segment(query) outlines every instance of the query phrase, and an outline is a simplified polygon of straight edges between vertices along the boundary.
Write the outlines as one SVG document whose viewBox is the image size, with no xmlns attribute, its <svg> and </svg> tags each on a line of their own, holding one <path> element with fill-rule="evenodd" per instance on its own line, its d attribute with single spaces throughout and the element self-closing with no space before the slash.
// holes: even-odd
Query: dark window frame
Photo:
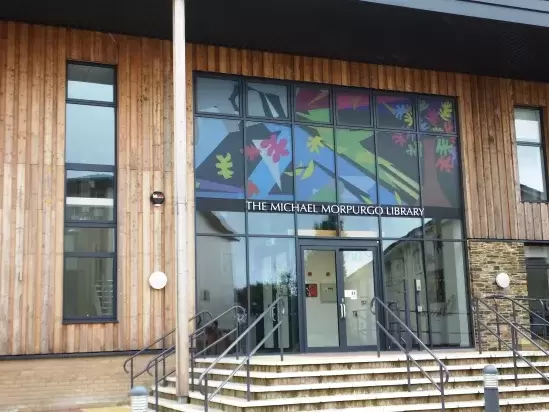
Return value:
<svg viewBox="0 0 549 412">
<path fill-rule="evenodd" d="M 64 229 L 73 228 L 110 228 L 114 230 L 114 243 L 112 252 L 66 252 L 63 245 L 63 279 L 65 279 L 65 263 L 67 258 L 80 258 L 113 259 L 112 310 L 112 314 L 97 316 L 73 316 L 66 313 L 63 305 L 63 324 L 105 323 L 118 323 L 118 312 L 117 291 L 118 287 L 117 248 L 117 190 L 118 184 L 117 180 L 118 126 L 117 99 L 117 84 L 118 74 L 115 65 L 110 65 L 69 60 L 66 62 L 67 74 L 69 65 L 75 65 L 107 68 L 113 70 L 113 102 L 68 98 L 68 75 L 65 81 L 66 86 L 65 104 L 76 104 L 99 107 L 109 107 L 114 109 L 114 165 L 71 163 L 65 163 L 64 214 Z M 107 172 L 113 173 L 113 220 L 72 220 L 68 218 L 67 207 L 67 174 L 70 171 Z"/>
<path fill-rule="evenodd" d="M 517 151 L 517 163 L 518 181 L 520 196 L 520 201 L 523 203 L 549 203 L 549 196 L 547 190 L 548 175 L 547 166 L 547 161 L 545 135 L 545 126 L 543 121 L 544 109 L 543 107 L 533 106 L 515 105 L 513 109 L 513 131 L 515 139 L 515 144 Z M 518 155 L 518 148 L 521 147 L 530 147 L 539 148 L 541 155 L 541 170 L 545 199 L 533 200 L 524 200 L 520 180 L 520 167 Z M 515 126 L 516 118 L 515 113 L 516 109 L 520 109 L 538 112 L 539 116 L 540 142 L 528 142 L 520 141 L 516 135 L 516 130 Z"/>
</svg>

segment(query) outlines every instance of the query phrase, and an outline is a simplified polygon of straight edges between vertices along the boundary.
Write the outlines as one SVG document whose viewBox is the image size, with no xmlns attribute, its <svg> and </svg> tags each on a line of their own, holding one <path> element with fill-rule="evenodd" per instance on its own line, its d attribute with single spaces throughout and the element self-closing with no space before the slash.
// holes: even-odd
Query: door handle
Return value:
<svg viewBox="0 0 549 412">
<path fill-rule="evenodd" d="M 346 318 L 346 307 L 345 303 L 341 303 L 340 306 L 341 318 Z"/>
</svg>

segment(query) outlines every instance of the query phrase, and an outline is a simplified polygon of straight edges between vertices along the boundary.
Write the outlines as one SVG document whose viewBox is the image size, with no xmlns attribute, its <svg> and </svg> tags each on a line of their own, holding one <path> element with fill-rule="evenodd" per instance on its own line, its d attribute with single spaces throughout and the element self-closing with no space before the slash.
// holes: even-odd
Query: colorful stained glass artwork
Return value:
<svg viewBox="0 0 549 412">
<path fill-rule="evenodd" d="M 336 129 L 337 153 L 338 187 L 338 195 L 340 203 L 356 203 L 375 204 L 377 201 L 374 132 L 370 130 Z"/>
<path fill-rule="evenodd" d="M 307 126 L 296 126 L 294 129 L 295 150 L 294 163 L 294 168 L 296 191 L 296 200 L 300 201 L 323 202 L 336 202 L 335 173 L 334 136 L 332 128 Z"/>
<path fill-rule="evenodd" d="M 325 88 L 311 87 L 296 87 L 295 106 L 295 121 L 328 123 L 331 119 L 330 114 L 330 94 L 329 89 Z"/>
<path fill-rule="evenodd" d="M 421 156 L 420 166 L 422 170 L 422 191 L 423 205 L 429 207 L 443 207 L 456 208 L 460 207 L 460 188 L 457 145 L 456 136 L 426 135 L 421 135 L 419 141 Z"/>
<path fill-rule="evenodd" d="M 342 125 L 357 126 L 371 126 L 371 117 L 370 94 L 368 91 L 356 90 L 338 90 L 336 93 L 336 100 L 337 122 Z"/>
<path fill-rule="evenodd" d="M 379 190 L 380 204 L 391 205 L 405 205 L 412 206 L 420 204 L 420 192 L 418 158 L 418 144 L 416 134 L 397 131 L 382 131 L 377 133 L 376 146 L 377 144 Z"/>
<path fill-rule="evenodd" d="M 288 118 L 288 93 L 287 86 L 281 85 L 262 83 L 247 83 L 247 110 L 249 116 L 279 119 L 284 119 Z"/>
<path fill-rule="evenodd" d="M 232 199 L 244 199 L 244 166 L 242 122 L 238 120 L 228 120 L 213 118 L 199 118 L 195 121 L 195 185 L 197 197 Z"/>
<path fill-rule="evenodd" d="M 196 88 L 196 108 L 198 112 L 234 115 L 240 114 L 240 90 L 238 81 L 214 78 L 202 77 L 198 77 Z"/>
<path fill-rule="evenodd" d="M 244 154 L 246 159 L 247 169 L 247 198 L 254 199 L 285 201 L 294 200 L 293 186 L 292 138 L 290 126 L 281 124 L 257 122 L 249 122 L 246 126 Z"/>
<path fill-rule="evenodd" d="M 456 133 L 455 120 L 455 107 L 453 99 L 442 97 L 429 97 L 423 96 L 419 98 L 419 123 L 420 131 L 424 132 L 447 133 Z"/>
<path fill-rule="evenodd" d="M 410 130 L 415 129 L 415 121 L 412 100 L 409 96 L 394 94 L 389 94 L 385 95 L 378 95 L 375 97 L 376 103 L 377 126 L 381 128 L 402 129 L 406 129 Z"/>
</svg>

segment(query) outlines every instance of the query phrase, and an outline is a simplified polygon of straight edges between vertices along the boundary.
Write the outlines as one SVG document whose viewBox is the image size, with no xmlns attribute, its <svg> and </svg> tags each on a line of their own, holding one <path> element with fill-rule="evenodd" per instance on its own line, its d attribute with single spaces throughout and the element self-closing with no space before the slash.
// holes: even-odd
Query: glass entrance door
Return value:
<svg viewBox="0 0 549 412">
<path fill-rule="evenodd" d="M 303 290 L 303 307 L 302 328 L 306 351 L 328 351 L 367 350 L 372 349 L 377 345 L 376 318 L 370 309 L 370 302 L 375 296 L 378 289 L 376 256 L 377 252 L 376 247 L 357 247 L 343 243 L 330 246 L 320 243 L 301 244 L 301 274 Z"/>
</svg>

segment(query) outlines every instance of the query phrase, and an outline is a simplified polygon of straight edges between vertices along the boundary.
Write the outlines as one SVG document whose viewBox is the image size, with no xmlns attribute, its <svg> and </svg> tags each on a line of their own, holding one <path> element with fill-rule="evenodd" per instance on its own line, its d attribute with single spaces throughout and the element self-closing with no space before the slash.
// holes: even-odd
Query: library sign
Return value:
<svg viewBox="0 0 549 412">
<path fill-rule="evenodd" d="M 256 201 L 246 201 L 246 207 L 249 212 L 281 212 L 294 213 L 327 214 L 356 215 L 365 216 L 397 216 L 422 217 L 424 214 L 424 208 L 419 207 L 399 206 L 379 206 L 332 204 L 307 203 Z"/>
</svg>

